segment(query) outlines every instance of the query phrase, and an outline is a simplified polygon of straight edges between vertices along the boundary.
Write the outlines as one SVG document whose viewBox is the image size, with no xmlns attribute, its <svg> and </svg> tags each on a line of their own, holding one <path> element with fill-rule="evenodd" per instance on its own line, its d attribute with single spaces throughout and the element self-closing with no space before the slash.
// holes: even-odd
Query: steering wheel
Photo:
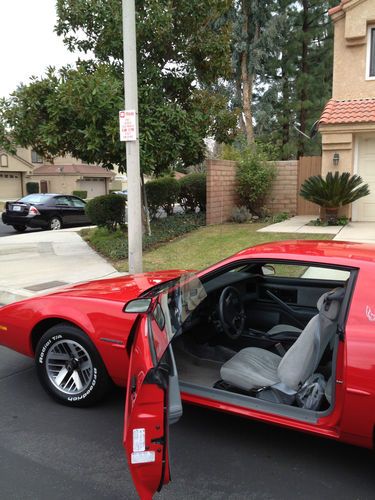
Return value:
<svg viewBox="0 0 375 500">
<path fill-rule="evenodd" d="M 232 286 L 226 286 L 223 290 L 220 296 L 219 303 L 219 319 L 224 332 L 230 339 L 238 339 L 244 330 L 245 322 L 245 314 L 243 302 L 240 294 L 237 289 Z"/>
</svg>

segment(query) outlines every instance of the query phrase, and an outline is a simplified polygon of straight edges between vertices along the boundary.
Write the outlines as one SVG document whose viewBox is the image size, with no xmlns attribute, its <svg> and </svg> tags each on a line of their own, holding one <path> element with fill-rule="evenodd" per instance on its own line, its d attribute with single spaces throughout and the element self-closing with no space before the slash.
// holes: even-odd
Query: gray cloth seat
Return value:
<svg viewBox="0 0 375 500">
<path fill-rule="evenodd" d="M 283 324 L 278 324 L 280 325 L 276 325 L 269 330 L 268 330 L 266 334 L 269 335 L 275 335 L 283 333 L 293 333 L 300 334 L 302 331 L 302 329 L 291 325 Z"/>
<path fill-rule="evenodd" d="M 238 388 L 248 391 L 273 386 L 277 386 L 286 392 L 297 391 L 303 384 L 315 371 L 329 342 L 337 331 L 337 321 L 342 299 L 345 293 L 344 289 L 336 289 L 322 295 L 317 304 L 318 314 L 311 319 L 292 346 L 283 357 L 264 349 L 248 347 L 240 351 L 223 365 L 220 372 L 223 381 Z"/>
</svg>

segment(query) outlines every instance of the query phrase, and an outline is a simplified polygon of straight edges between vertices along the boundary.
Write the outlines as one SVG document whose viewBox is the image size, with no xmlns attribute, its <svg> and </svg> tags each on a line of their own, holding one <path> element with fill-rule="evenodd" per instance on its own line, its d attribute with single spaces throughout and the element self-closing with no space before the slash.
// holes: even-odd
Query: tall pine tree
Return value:
<svg viewBox="0 0 375 500">
<path fill-rule="evenodd" d="M 277 146 L 280 158 L 285 159 L 293 158 L 308 154 L 318 154 L 320 150 L 319 141 L 308 139 L 313 124 L 319 118 L 325 102 L 331 97 L 333 45 L 333 28 L 328 16 L 328 9 L 337 2 L 333 0 L 302 0 L 298 1 L 284 0 L 275 0 L 271 6 L 272 14 L 268 22 L 267 31 L 270 35 L 273 43 L 266 59 L 263 70 L 260 74 L 254 102 L 256 130 L 256 136 L 262 141 L 271 142 Z"/>
</svg>

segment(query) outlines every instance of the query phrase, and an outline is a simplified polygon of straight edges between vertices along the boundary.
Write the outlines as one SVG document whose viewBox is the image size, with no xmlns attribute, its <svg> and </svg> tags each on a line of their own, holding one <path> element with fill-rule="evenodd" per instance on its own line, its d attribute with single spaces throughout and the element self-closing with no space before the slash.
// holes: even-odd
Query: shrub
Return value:
<svg viewBox="0 0 375 500">
<path fill-rule="evenodd" d="M 273 223 L 277 223 L 282 222 L 289 219 L 290 218 L 290 214 L 287 212 L 281 212 L 272 216 L 272 221 Z"/>
<path fill-rule="evenodd" d="M 263 151 L 254 147 L 247 147 L 242 150 L 238 161 L 237 172 L 237 192 L 240 202 L 253 212 L 258 213 L 264 202 L 264 201 L 271 188 L 272 183 L 276 176 L 276 170 L 274 163 L 267 161 L 267 156 Z"/>
<path fill-rule="evenodd" d="M 118 224 L 122 226 L 125 222 L 125 199 L 123 196 L 114 194 L 105 195 L 99 196 L 87 202 L 85 210 L 92 223 L 97 225 L 100 227 L 107 227 L 110 231 L 114 231 Z"/>
<path fill-rule="evenodd" d="M 179 202 L 186 212 L 190 212 L 195 211 L 198 207 L 201 211 L 205 211 L 206 207 L 206 174 L 202 173 L 192 173 L 180 179 L 179 182 L 180 187 Z"/>
<path fill-rule="evenodd" d="M 338 216 L 338 212 L 339 208 L 370 194 L 369 188 L 368 184 L 363 184 L 362 178 L 356 174 L 352 175 L 348 172 L 341 173 L 337 172 L 328 172 L 324 180 L 321 175 L 311 177 L 305 180 L 300 189 L 300 196 L 316 204 L 325 209 L 325 216 L 326 220 L 331 219 L 336 220 Z"/>
<path fill-rule="evenodd" d="M 26 188 L 27 194 L 30 194 L 39 193 L 39 183 L 37 182 L 27 182 L 26 184 Z"/>
<path fill-rule="evenodd" d="M 243 206 L 239 207 L 235 207 L 232 212 L 231 219 L 233 222 L 240 223 L 244 223 L 250 220 L 252 216 L 250 212 L 247 207 Z"/>
<path fill-rule="evenodd" d="M 79 190 L 74 190 L 72 193 L 73 195 L 78 197 L 82 199 L 86 199 L 87 197 L 87 193 L 88 195 L 87 191 Z"/>
<path fill-rule="evenodd" d="M 164 176 L 148 182 L 145 185 L 148 206 L 151 218 L 155 217 L 156 214 L 160 207 L 164 209 L 168 215 L 173 214 L 173 206 L 177 201 L 180 188 L 178 181 L 174 178 L 169 176 Z"/>
</svg>

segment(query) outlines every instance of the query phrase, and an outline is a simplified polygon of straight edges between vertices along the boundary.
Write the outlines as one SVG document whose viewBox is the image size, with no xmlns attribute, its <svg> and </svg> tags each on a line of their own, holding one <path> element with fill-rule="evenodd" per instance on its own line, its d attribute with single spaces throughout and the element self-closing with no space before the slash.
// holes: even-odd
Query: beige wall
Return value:
<svg viewBox="0 0 375 500">
<path fill-rule="evenodd" d="M 37 182 L 40 184 L 41 181 L 47 181 L 48 188 L 48 192 L 52 193 L 71 194 L 75 191 L 80 190 L 87 190 L 88 186 L 85 186 L 85 182 L 80 182 L 80 177 L 76 175 L 66 175 L 60 174 L 58 175 L 49 175 L 45 176 L 41 175 L 32 175 L 25 179 L 25 182 Z M 106 177 L 105 181 L 105 185 L 106 193 L 108 193 L 109 187 L 108 188 L 110 179 Z M 90 192 L 88 192 L 88 197 L 90 197 Z"/>
<path fill-rule="evenodd" d="M 73 191 L 78 189 L 76 179 L 77 181 L 77 176 L 66 176 L 60 174 L 59 176 L 52 176 L 34 175 L 25 181 L 34 182 L 47 181 L 48 185 L 48 192 L 55 193 L 68 194 L 72 194 Z"/>
<path fill-rule="evenodd" d="M 375 133 L 375 123 L 371 123 L 367 124 L 322 125 L 320 128 L 322 135 L 322 175 L 326 175 L 327 172 L 337 170 L 340 172 L 349 172 L 354 173 L 354 162 L 355 142 L 356 138 L 359 134 L 370 133 Z M 339 165 L 336 168 L 333 164 L 333 156 L 335 152 L 339 153 L 340 157 Z"/>
<path fill-rule="evenodd" d="M 31 149 L 29 148 L 17 148 L 17 155 L 24 160 L 30 163 L 31 163 Z"/>
<path fill-rule="evenodd" d="M 229 220 L 233 209 L 237 203 L 237 199 L 235 191 L 236 179 L 236 162 L 225 160 L 207 160 L 207 191 L 206 224 L 219 224 Z"/>
<path fill-rule="evenodd" d="M 236 162 L 224 160 L 207 160 L 207 196 L 206 219 L 207 224 L 218 224 L 230 220 L 233 209 L 238 203 L 236 192 Z M 298 161 L 284 161 L 280 162 L 276 162 L 277 176 L 273 184 L 270 194 L 267 198 L 265 204 L 269 211 L 273 214 L 283 212 L 287 212 L 292 215 L 296 214 L 297 206 L 297 189 Z"/>
<path fill-rule="evenodd" d="M 358 136 L 365 133 L 371 133 L 375 134 L 375 123 L 368 123 L 370 124 L 327 125 L 319 127 L 322 134 L 322 175 L 325 176 L 329 171 L 336 172 L 334 171 L 355 173 L 355 164 L 356 142 Z M 333 154 L 337 152 L 340 156 L 339 164 L 336 166 L 333 165 Z M 351 206 L 343 209 L 342 213 L 351 217 Z"/>
<path fill-rule="evenodd" d="M 54 158 L 53 164 L 58 165 L 71 165 L 82 164 L 82 161 L 73 157 L 67 154 L 66 156 Z M 32 164 L 32 159 L 31 148 L 17 148 L 17 155 L 26 161 Z M 46 160 L 42 163 L 47 165 L 51 163 Z M 39 163 L 35 163 L 34 166 L 36 167 L 41 165 Z"/>
<path fill-rule="evenodd" d="M 73 165 L 82 164 L 82 160 L 77 159 L 69 155 L 62 157 L 58 157 L 54 158 L 53 164 L 56 165 Z M 43 163 L 47 165 L 52 163 L 46 161 Z"/>
<path fill-rule="evenodd" d="M 8 159 L 8 166 L 6 167 L 1 167 L 1 163 L 0 166 L 0 171 L 3 172 L 23 172 L 28 173 L 32 171 L 32 167 L 26 164 L 15 157 L 11 155 L 7 155 Z M 7 153 L 0 152 L 0 154 L 5 154 Z"/>
<path fill-rule="evenodd" d="M 265 204 L 272 214 L 284 212 L 294 215 L 297 213 L 297 196 L 298 160 L 290 160 L 288 161 L 282 161 L 276 162 L 277 176 L 273 184 L 270 194 L 266 199 Z"/>
<path fill-rule="evenodd" d="M 370 98 L 375 97 L 375 80 L 368 80 L 366 72 L 367 48 L 367 41 L 368 26 L 375 23 L 375 4 L 374 0 L 353 0 L 345 10 L 331 16 L 335 24 L 334 45 L 333 92 L 333 99 L 347 99 Z"/>
</svg>

